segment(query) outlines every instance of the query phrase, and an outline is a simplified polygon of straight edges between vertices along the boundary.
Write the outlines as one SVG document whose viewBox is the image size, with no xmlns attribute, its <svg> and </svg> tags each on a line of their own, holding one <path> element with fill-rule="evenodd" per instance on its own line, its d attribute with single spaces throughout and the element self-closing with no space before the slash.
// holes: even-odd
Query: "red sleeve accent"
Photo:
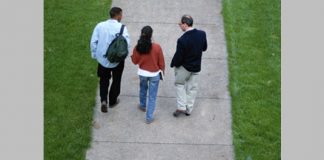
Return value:
<svg viewBox="0 0 324 160">
<path fill-rule="evenodd" d="M 158 60 L 158 64 L 160 69 L 164 72 L 165 70 L 165 64 L 163 52 L 161 47 L 160 46 L 159 44 L 158 47 L 158 54 L 159 52 L 158 57 L 159 55 Z"/>
</svg>

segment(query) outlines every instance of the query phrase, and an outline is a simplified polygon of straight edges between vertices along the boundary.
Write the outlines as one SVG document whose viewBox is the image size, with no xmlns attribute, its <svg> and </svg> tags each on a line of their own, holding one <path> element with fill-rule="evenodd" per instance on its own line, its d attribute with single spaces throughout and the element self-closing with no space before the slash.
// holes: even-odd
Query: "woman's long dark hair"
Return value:
<svg viewBox="0 0 324 160">
<path fill-rule="evenodd" d="M 151 38 L 152 38 L 153 29 L 149 26 L 146 26 L 142 28 L 140 37 L 138 41 L 136 46 L 136 50 L 141 54 L 148 54 L 150 51 L 152 47 L 152 42 Z"/>
</svg>

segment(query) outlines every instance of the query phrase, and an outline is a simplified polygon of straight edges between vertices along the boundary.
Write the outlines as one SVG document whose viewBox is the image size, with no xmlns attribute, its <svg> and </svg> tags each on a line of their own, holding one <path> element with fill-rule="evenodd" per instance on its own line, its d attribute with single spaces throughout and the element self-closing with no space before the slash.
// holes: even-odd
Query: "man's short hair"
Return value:
<svg viewBox="0 0 324 160">
<path fill-rule="evenodd" d="M 189 15 L 183 15 L 181 19 L 181 23 L 184 24 L 186 24 L 191 27 L 193 24 L 193 18 Z"/>
<path fill-rule="evenodd" d="M 122 10 L 121 8 L 117 7 L 113 7 L 111 8 L 109 13 L 111 18 L 117 17 L 116 16 L 121 14 Z"/>
</svg>

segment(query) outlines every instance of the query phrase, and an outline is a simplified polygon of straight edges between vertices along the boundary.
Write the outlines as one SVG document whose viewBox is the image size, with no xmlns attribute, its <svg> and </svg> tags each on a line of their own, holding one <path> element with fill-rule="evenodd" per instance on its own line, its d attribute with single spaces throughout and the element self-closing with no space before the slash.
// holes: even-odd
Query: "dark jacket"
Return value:
<svg viewBox="0 0 324 160">
<path fill-rule="evenodd" d="M 170 65 L 172 67 L 178 67 L 182 66 L 187 70 L 191 72 L 199 72 L 201 69 L 201 64 L 202 52 L 207 50 L 207 44 L 206 33 L 203 31 L 195 29 L 194 29 L 184 33 L 178 40 L 177 42 L 177 46 L 176 51 Z"/>
</svg>

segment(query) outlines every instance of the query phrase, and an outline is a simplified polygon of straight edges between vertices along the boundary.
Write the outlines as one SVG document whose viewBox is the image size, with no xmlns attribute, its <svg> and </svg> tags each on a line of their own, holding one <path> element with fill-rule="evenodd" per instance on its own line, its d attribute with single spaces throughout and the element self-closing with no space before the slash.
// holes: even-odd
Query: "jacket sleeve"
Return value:
<svg viewBox="0 0 324 160">
<path fill-rule="evenodd" d="M 136 47 L 134 47 L 133 52 L 131 56 L 131 59 L 132 61 L 135 65 L 138 64 L 139 60 L 139 56 L 136 50 Z"/>
<path fill-rule="evenodd" d="M 99 37 L 99 25 L 99 24 L 95 26 L 97 27 L 95 27 L 93 32 L 92 35 L 90 42 L 90 46 L 91 56 L 93 59 L 96 59 L 96 53 Z"/>
<path fill-rule="evenodd" d="M 165 70 L 165 64 L 163 52 L 161 47 L 159 46 L 158 62 L 158 65 L 160 69 L 164 72 Z"/>
<path fill-rule="evenodd" d="M 178 67 L 182 65 L 184 51 L 184 47 L 183 42 L 180 41 L 180 39 L 178 39 L 177 44 L 176 51 L 172 59 L 170 67 L 171 67 L 171 68 L 175 66 L 176 67 Z"/>
<path fill-rule="evenodd" d="M 207 49 L 207 42 L 206 33 L 204 32 L 203 31 L 204 35 L 204 45 L 203 43 L 204 47 L 203 45 L 203 51 L 206 51 Z"/>
<path fill-rule="evenodd" d="M 131 43 L 128 31 L 129 30 L 125 27 L 127 26 L 124 27 L 123 36 L 124 36 L 126 40 L 128 45 L 128 50 L 130 54 L 131 47 Z"/>
</svg>

